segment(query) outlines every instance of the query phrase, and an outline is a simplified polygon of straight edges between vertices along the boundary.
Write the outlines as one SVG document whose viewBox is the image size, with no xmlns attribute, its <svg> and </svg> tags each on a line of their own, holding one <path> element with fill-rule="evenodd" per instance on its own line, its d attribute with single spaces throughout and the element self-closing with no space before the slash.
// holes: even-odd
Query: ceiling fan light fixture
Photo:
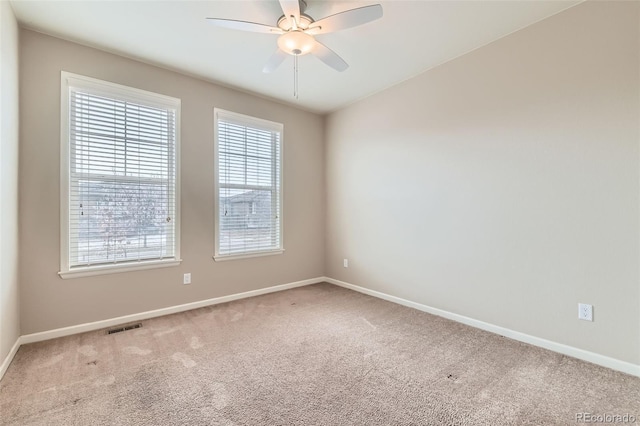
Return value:
<svg viewBox="0 0 640 426">
<path fill-rule="evenodd" d="M 304 55 L 310 53 L 315 44 L 315 40 L 314 37 L 301 31 L 291 31 L 279 36 L 277 43 L 279 48 L 283 51 L 291 55 Z"/>
</svg>

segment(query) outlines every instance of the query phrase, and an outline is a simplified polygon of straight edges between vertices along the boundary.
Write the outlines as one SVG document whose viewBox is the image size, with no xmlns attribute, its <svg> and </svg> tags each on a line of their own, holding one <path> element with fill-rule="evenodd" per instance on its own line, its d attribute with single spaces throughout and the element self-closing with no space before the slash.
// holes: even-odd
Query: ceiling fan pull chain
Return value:
<svg viewBox="0 0 640 426">
<path fill-rule="evenodd" d="M 298 99 L 298 56 L 300 55 L 294 55 L 294 95 L 295 99 Z"/>
</svg>

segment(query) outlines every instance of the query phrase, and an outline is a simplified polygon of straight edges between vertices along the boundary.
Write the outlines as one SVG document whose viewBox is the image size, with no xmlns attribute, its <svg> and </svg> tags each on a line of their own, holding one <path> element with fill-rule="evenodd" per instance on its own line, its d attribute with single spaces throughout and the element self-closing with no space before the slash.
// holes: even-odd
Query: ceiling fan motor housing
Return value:
<svg viewBox="0 0 640 426">
<path fill-rule="evenodd" d="M 298 28 L 303 30 L 308 29 L 310 25 L 314 22 L 313 18 L 305 14 L 301 13 L 299 21 L 297 24 Z M 283 15 L 278 19 L 277 26 L 286 32 L 293 29 L 291 24 L 287 16 Z"/>
</svg>

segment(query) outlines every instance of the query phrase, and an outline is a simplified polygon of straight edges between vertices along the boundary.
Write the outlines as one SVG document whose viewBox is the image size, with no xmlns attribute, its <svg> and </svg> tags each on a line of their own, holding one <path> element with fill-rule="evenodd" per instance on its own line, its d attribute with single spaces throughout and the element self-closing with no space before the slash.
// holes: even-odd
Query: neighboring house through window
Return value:
<svg viewBox="0 0 640 426">
<path fill-rule="evenodd" d="M 269 254 L 278 254 L 283 252 L 282 236 L 282 213 L 281 186 L 282 124 L 272 122 L 222 110 L 214 109 L 215 120 L 215 201 L 217 214 L 215 220 L 215 251 L 214 258 L 217 260 Z"/>
<path fill-rule="evenodd" d="M 179 221 L 178 170 L 180 100 L 170 97 L 64 72 L 62 76 L 61 153 L 61 221 L 62 249 L 60 274 L 63 278 L 179 264 Z"/>
</svg>

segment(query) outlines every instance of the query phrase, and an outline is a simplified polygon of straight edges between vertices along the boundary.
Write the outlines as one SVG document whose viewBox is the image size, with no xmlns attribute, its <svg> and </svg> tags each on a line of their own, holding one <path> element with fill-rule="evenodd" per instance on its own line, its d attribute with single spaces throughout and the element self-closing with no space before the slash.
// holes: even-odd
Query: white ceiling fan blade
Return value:
<svg viewBox="0 0 640 426">
<path fill-rule="evenodd" d="M 317 57 L 323 62 L 329 66 L 340 72 L 345 71 L 349 66 L 341 57 L 323 44 L 316 40 L 315 44 L 311 52 L 311 53 Z"/>
<path fill-rule="evenodd" d="M 278 49 L 267 61 L 263 68 L 263 73 L 270 73 L 276 70 L 285 59 L 289 55 L 285 52 L 279 49 Z"/>
<path fill-rule="evenodd" d="M 279 28 L 270 26 L 262 24 L 244 21 L 226 19 L 216 18 L 206 18 L 208 22 L 216 26 L 230 29 L 253 32 L 261 33 L 278 34 L 282 34 L 284 31 Z"/>
<path fill-rule="evenodd" d="M 296 28 L 300 21 L 300 6 L 298 0 L 279 0 L 282 9 L 285 17 L 289 20 L 291 27 Z M 294 22 L 291 21 L 291 16 L 295 17 L 294 18 Z"/>
<path fill-rule="evenodd" d="M 357 26 L 379 19 L 383 16 L 383 10 L 381 4 L 377 4 L 349 10 L 329 16 L 311 24 L 307 32 L 311 34 L 320 34 L 333 32 Z"/>
</svg>

